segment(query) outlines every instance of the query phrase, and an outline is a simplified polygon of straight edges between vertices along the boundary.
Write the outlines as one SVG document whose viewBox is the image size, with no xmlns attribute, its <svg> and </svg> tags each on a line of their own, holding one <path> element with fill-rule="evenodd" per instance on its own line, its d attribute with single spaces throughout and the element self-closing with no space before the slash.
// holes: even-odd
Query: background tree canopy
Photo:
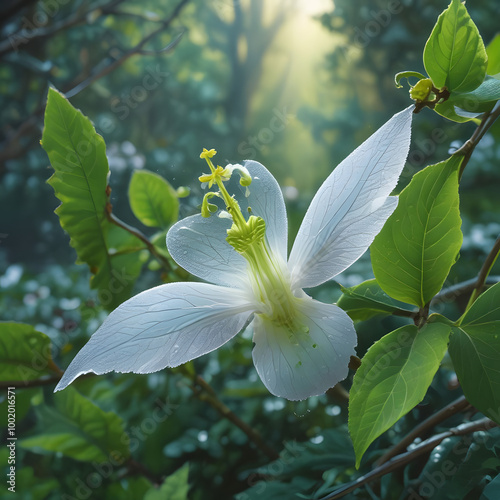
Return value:
<svg viewBox="0 0 500 500">
<path fill-rule="evenodd" d="M 255 158 L 271 171 L 282 187 L 289 215 L 291 243 L 314 193 L 335 166 L 396 112 L 411 104 L 407 91 L 394 88 L 394 74 L 410 68 L 423 73 L 422 50 L 445 3 L 422 0 L 322 0 L 265 2 L 261 0 L 101 0 L 8 0 L 0 8 L 0 144 L 0 308 L 5 327 L 0 342 L 2 365 L 12 363 L 11 347 L 22 337 L 30 348 L 16 352 L 16 373 L 0 370 L 1 381 L 41 381 L 16 388 L 16 465 L 18 498 L 219 499 L 239 494 L 239 499 L 320 498 L 369 471 L 379 457 L 416 426 L 462 394 L 450 360 L 446 357 L 422 403 L 400 420 L 369 449 L 359 471 L 355 469 L 354 450 L 347 431 L 347 392 L 353 377 L 324 395 L 295 403 L 271 396 L 258 378 L 252 363 L 250 334 L 239 335 L 223 348 L 179 368 L 146 375 L 120 374 L 85 378 L 63 393 L 51 394 L 60 373 L 113 308 L 90 285 L 91 269 L 75 264 L 76 254 L 54 211 L 60 203 L 47 181 L 54 172 L 40 144 L 48 88 L 55 87 L 89 118 L 105 141 L 110 174 L 112 211 L 124 222 L 133 225 L 155 244 L 157 259 L 150 259 L 146 246 L 136 243 L 128 272 L 134 274 L 134 284 L 114 306 L 128 296 L 166 281 L 188 280 L 190 276 L 172 263 L 164 245 L 166 228 L 179 218 L 199 213 L 202 195 L 198 178 L 206 168 L 198 157 L 202 148 L 216 148 L 221 165 Z M 427 485 L 429 498 L 497 498 L 500 434 L 495 428 L 482 440 L 454 434 L 410 464 L 346 497 L 396 499 Z M 464 238 L 459 266 L 453 267 L 444 287 L 449 290 L 475 277 L 500 232 L 499 184 L 500 128 L 496 123 L 477 147 L 462 178 L 460 206 Z M 474 133 L 475 123 L 459 125 L 425 109 L 414 119 L 412 145 L 398 192 L 425 166 L 442 161 Z M 146 172 L 156 173 L 168 182 L 162 188 L 171 201 L 171 219 L 155 224 L 129 202 L 130 188 L 149 190 Z M 358 357 L 386 333 L 406 324 L 401 316 L 376 316 L 358 324 Z M 498 31 L 498 6 L 486 0 L 476 0 L 466 6 L 487 45 Z M 374 277 L 368 254 L 336 279 L 345 288 Z M 458 319 L 470 298 L 465 290 L 440 303 L 436 310 Z M 317 299 L 333 303 L 343 294 L 338 282 L 328 282 L 314 292 Z M 465 413 L 453 414 L 443 427 L 430 428 L 422 438 L 464 422 L 474 411 L 464 405 Z M 0 406 L 2 425 L 7 425 L 8 387 L 5 383 Z M 131 253 L 130 247 L 114 234 L 117 250 Z M 0 450 L 0 464 L 8 469 L 8 448 Z M 449 473 L 441 472 L 444 460 L 450 461 Z M 498 261 L 489 278 L 500 274 Z M 37 363 L 33 353 L 43 353 Z"/>
</svg>

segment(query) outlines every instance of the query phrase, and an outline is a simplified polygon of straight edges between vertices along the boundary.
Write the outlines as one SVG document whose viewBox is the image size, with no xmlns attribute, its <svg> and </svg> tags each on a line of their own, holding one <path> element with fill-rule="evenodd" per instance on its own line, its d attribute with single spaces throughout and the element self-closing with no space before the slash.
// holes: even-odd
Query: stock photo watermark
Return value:
<svg viewBox="0 0 500 500">
<path fill-rule="evenodd" d="M 138 84 L 133 87 L 126 95 L 120 98 L 115 98 L 111 104 L 111 110 L 119 119 L 123 121 L 130 115 L 131 109 L 133 110 L 146 101 L 152 91 L 156 89 L 169 77 L 170 73 L 162 70 L 159 63 L 154 66 L 150 66 L 146 67 L 146 73 Z M 107 133 L 109 133 L 113 130 L 102 130 Z M 110 121 L 109 126 L 113 125 Z"/>
<path fill-rule="evenodd" d="M 7 462 L 8 466 L 7 479 L 7 490 L 12 493 L 15 493 L 16 489 L 16 443 L 17 439 L 16 432 L 16 387 L 7 387 L 7 445 L 8 453 Z"/>
<path fill-rule="evenodd" d="M 354 26 L 354 35 L 347 45 L 340 45 L 346 59 L 350 59 L 354 52 L 358 53 L 368 46 L 374 39 L 382 34 L 389 26 L 393 20 L 394 16 L 398 15 L 403 11 L 404 6 L 400 0 L 388 0 L 386 8 L 378 10 L 370 9 L 370 19 L 362 27 Z"/>
<path fill-rule="evenodd" d="M 21 28 L 18 32 L 12 33 L 8 35 L 8 41 L 16 52 L 21 45 L 27 44 L 39 30 L 47 25 L 50 19 L 55 17 L 59 12 L 62 6 L 70 3 L 70 0 L 46 0 L 43 2 L 38 2 L 36 10 L 32 13 L 30 17 L 23 16 L 21 20 Z"/>
<path fill-rule="evenodd" d="M 273 108 L 273 112 L 267 127 L 263 127 L 254 135 L 249 135 L 246 140 L 243 141 L 238 145 L 237 152 L 247 159 L 252 160 L 256 158 L 259 152 L 260 152 L 275 139 L 276 134 L 282 133 L 290 122 L 295 119 L 295 115 L 288 112 L 288 108 L 286 106 L 281 109 Z"/>
</svg>

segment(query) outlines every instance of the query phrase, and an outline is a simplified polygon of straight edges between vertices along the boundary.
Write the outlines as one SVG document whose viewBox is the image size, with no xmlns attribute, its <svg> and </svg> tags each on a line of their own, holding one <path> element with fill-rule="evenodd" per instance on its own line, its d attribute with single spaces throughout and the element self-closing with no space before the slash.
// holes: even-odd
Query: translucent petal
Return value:
<svg viewBox="0 0 500 500">
<path fill-rule="evenodd" d="M 182 267 L 195 276 L 216 284 L 239 288 L 245 279 L 247 266 L 246 260 L 226 242 L 227 232 L 233 221 L 229 218 L 222 218 L 215 214 L 208 218 L 197 215 L 183 219 L 174 225 L 167 234 L 167 247 L 174 260 Z M 230 194 L 234 194 L 244 215 L 248 213 L 249 206 L 254 215 L 260 216 L 266 221 L 266 236 L 272 250 L 280 255 L 286 262 L 287 252 L 287 224 L 285 204 L 279 185 L 269 171 L 260 163 L 246 160 L 245 165 L 253 179 L 249 188 L 239 185 L 239 175 L 236 171 L 226 186 Z M 226 208 L 221 200 L 213 197 L 210 201 L 216 204 L 222 209 Z"/>
<path fill-rule="evenodd" d="M 262 217 L 266 223 L 266 233 L 267 239 L 272 250 L 280 255 L 286 262 L 287 258 L 287 220 L 285 204 L 281 190 L 276 180 L 270 172 L 261 164 L 255 161 L 248 160 L 243 163 L 252 177 L 252 182 L 248 189 L 239 185 L 233 189 L 230 193 L 237 192 L 237 199 L 243 212 L 247 211 L 249 206 L 254 215 Z M 233 183 L 239 178 L 236 173 L 230 182 Z"/>
<path fill-rule="evenodd" d="M 324 393 L 347 376 L 350 356 L 355 354 L 354 348 L 357 343 L 354 326 L 347 314 L 335 305 L 321 303 L 308 297 L 299 301 L 303 324 L 310 330 L 306 333 L 297 331 L 292 337 L 285 327 L 279 327 L 261 315 L 256 315 L 252 323 L 254 331 L 254 342 L 253 359 L 260 378 L 272 394 L 291 400 L 299 400 Z"/>
<path fill-rule="evenodd" d="M 246 275 L 247 264 L 245 259 L 226 242 L 227 231 L 231 226 L 232 220 L 213 215 L 209 218 L 203 218 L 200 214 L 183 219 L 172 226 L 167 235 L 167 247 L 174 260 L 182 267 L 192 274 L 212 283 L 233 287 L 241 287 L 241 281 Z"/>
<path fill-rule="evenodd" d="M 145 291 L 122 304 L 108 316 L 102 325 L 72 361 L 55 390 L 61 390 L 82 374 L 90 372 L 102 374 L 112 371 L 123 372 L 148 373 L 160 370 L 164 368 L 177 366 L 220 347 L 238 333 L 244 326 L 252 312 L 252 308 L 242 291 L 201 283 L 170 283 Z"/>
<path fill-rule="evenodd" d="M 294 287 L 314 287 L 334 277 L 355 262 L 369 246 L 381 228 L 385 220 L 395 208 L 395 202 L 386 200 L 396 184 L 407 157 L 410 141 L 410 129 L 413 105 L 394 116 L 341 163 L 326 180 L 315 195 L 301 225 L 290 255 L 289 266 Z"/>
<path fill-rule="evenodd" d="M 395 209 L 398 203 L 398 197 L 388 197 L 379 209 L 368 214 L 359 211 L 359 215 L 351 211 L 348 219 L 340 222 L 335 231 L 335 240 L 334 244 L 324 246 L 320 251 L 315 254 L 314 260 L 309 260 L 302 268 L 302 274 L 298 281 L 294 275 L 292 288 L 313 287 L 331 278 L 327 274 L 332 269 L 339 269 L 344 270 L 364 254 L 376 235 L 380 232 L 388 218 Z M 314 246 L 314 241 L 309 243 Z"/>
</svg>

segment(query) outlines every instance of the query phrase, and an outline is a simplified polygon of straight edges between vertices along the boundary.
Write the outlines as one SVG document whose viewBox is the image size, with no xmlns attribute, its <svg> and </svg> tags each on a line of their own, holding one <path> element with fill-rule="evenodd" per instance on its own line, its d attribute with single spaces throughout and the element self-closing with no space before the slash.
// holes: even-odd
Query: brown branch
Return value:
<svg viewBox="0 0 500 500">
<path fill-rule="evenodd" d="M 26 45 L 35 40 L 51 37 L 58 32 L 82 23 L 86 22 L 88 16 L 97 11 L 101 15 L 106 14 L 106 9 L 111 9 L 122 3 L 125 0 L 111 0 L 108 4 L 102 5 L 96 5 L 84 12 L 79 9 L 72 15 L 65 19 L 55 23 L 50 28 L 40 27 L 28 32 L 23 29 L 18 32 L 8 34 L 8 39 L 0 43 L 0 58 L 10 52 L 17 51 L 19 45 Z M 19 43 L 14 42 L 15 38 L 20 39 Z"/>
<path fill-rule="evenodd" d="M 194 394 L 200 401 L 204 401 L 209 404 L 225 418 L 231 422 L 244 432 L 250 441 L 254 443 L 256 447 L 270 459 L 275 460 L 279 458 L 279 454 L 263 440 L 259 433 L 248 424 L 242 420 L 227 406 L 218 398 L 214 389 L 199 375 L 190 373 L 185 366 L 180 366 L 177 371 L 194 382 L 190 387 Z M 0 382 L 0 388 L 16 387 L 16 389 L 29 388 L 56 384 L 61 378 L 64 372 L 60 371 L 60 374 L 51 377 L 28 381 L 10 381 Z M 96 375 L 91 372 L 79 377 L 79 380 Z"/>
<path fill-rule="evenodd" d="M 481 430 L 487 431 L 498 425 L 487 417 L 480 420 L 463 424 L 434 436 L 416 446 L 409 451 L 399 455 L 387 462 L 364 475 L 352 483 L 344 486 L 320 500 L 334 500 L 342 497 L 364 485 L 378 478 L 404 466 L 422 455 L 431 451 L 445 439 L 450 437 L 466 435 Z"/>
<path fill-rule="evenodd" d="M 481 122 L 476 129 L 470 139 L 463 144 L 452 156 L 464 156 L 460 169 L 459 176 L 460 179 L 465 168 L 468 163 L 473 152 L 478 143 L 500 115 L 500 101 L 498 101 L 492 110 L 489 112 L 484 113 Z"/>
<path fill-rule="evenodd" d="M 122 221 L 112 213 L 110 208 L 106 208 L 106 215 L 109 221 L 115 225 L 125 230 L 143 242 L 151 254 L 157 259 L 167 272 L 174 272 L 170 263 L 167 258 L 162 255 L 145 235 L 141 231 L 134 227 L 133 227 Z M 110 206 L 108 203 L 108 207 Z"/>
<path fill-rule="evenodd" d="M 61 371 L 60 375 L 56 375 L 46 378 L 41 378 L 33 380 L 18 380 L 4 381 L 0 382 L 0 389 L 5 389 L 9 387 L 14 387 L 17 389 L 24 389 L 45 386 L 55 384 L 60 380 L 64 372 Z M 80 376 L 79 379 L 87 378 L 96 375 L 93 373 L 88 373 Z"/>
<path fill-rule="evenodd" d="M 245 433 L 249 440 L 255 444 L 255 446 L 271 460 L 277 460 L 279 456 L 278 452 L 268 445 L 263 439 L 259 433 L 248 424 L 242 420 L 228 407 L 217 397 L 214 390 L 201 376 L 197 375 L 193 376 L 186 370 L 179 371 L 192 380 L 193 384 L 191 388 L 197 398 L 208 403 L 225 418 L 238 427 L 241 431 Z M 196 386 L 202 389 L 201 392 Z"/>
<path fill-rule="evenodd" d="M 472 291 L 471 296 L 469 302 L 469 306 L 478 298 L 482 291 L 488 276 L 500 253 L 500 236 L 498 236 L 491 250 L 487 256 L 480 271 L 476 282 Z"/>
<path fill-rule="evenodd" d="M 126 472 L 123 476 L 134 475 L 141 475 L 148 479 L 155 487 L 159 487 L 162 482 L 161 478 L 158 477 L 152 472 L 143 464 L 137 461 L 130 457 L 124 465 L 128 466 Z"/>
<path fill-rule="evenodd" d="M 470 406 L 469 402 L 462 396 L 446 406 L 422 422 L 418 425 L 400 441 L 375 462 L 378 467 L 383 464 L 395 456 L 403 452 L 414 442 L 416 438 L 420 437 L 440 423 L 450 417 L 464 410 Z"/>
<path fill-rule="evenodd" d="M 409 318 L 413 320 L 417 317 L 418 313 L 419 312 L 415 312 L 396 308 L 391 314 L 395 316 L 405 317 Z"/>
<path fill-rule="evenodd" d="M 134 47 L 128 50 L 113 62 L 101 70 L 96 74 L 90 76 L 82 82 L 69 91 L 65 92 L 66 97 L 70 98 L 77 94 L 87 87 L 97 79 L 99 79 L 113 71 L 131 57 L 140 54 L 146 44 L 157 35 L 166 29 L 178 16 L 183 7 L 186 5 L 189 0 L 181 0 L 177 5 L 171 15 L 166 20 L 162 21 L 160 26 L 143 39 Z M 174 40 L 170 45 L 175 46 L 178 40 Z"/>
<path fill-rule="evenodd" d="M 470 292 L 474 289 L 477 282 L 477 278 L 473 278 L 462 282 L 458 283 L 447 288 L 438 293 L 431 301 L 431 305 L 432 307 L 435 303 L 450 302 L 461 296 L 466 294 Z M 485 281 L 484 285 L 493 285 L 500 282 L 500 276 L 488 276 Z"/>
<path fill-rule="evenodd" d="M 170 17 L 162 22 L 160 28 L 154 31 L 140 42 L 133 48 L 126 52 L 119 58 L 99 71 L 96 71 L 83 81 L 77 84 L 73 85 L 68 89 L 63 89 L 63 93 L 69 98 L 77 94 L 99 79 L 105 76 L 116 69 L 132 56 L 141 54 L 142 47 L 156 35 L 167 28 L 179 14 L 183 7 L 190 0 L 181 0 Z M 0 169 L 4 162 L 10 159 L 15 158 L 25 151 L 21 146 L 17 144 L 20 138 L 37 126 L 39 116 L 43 114 L 45 106 L 40 106 L 12 133 L 1 149 L 0 156 Z M 178 37 L 166 47 L 159 50 L 162 52 L 169 50 L 178 43 L 179 39 Z M 103 61 L 95 66 L 100 67 Z"/>
<path fill-rule="evenodd" d="M 446 87 L 440 90 L 433 86 L 430 91 L 435 97 L 431 101 L 425 100 L 423 101 L 417 100 L 415 104 L 415 108 L 413 112 L 415 114 L 419 113 L 425 106 L 431 109 L 435 108 L 436 104 L 446 101 L 450 97 L 450 93 Z"/>
</svg>

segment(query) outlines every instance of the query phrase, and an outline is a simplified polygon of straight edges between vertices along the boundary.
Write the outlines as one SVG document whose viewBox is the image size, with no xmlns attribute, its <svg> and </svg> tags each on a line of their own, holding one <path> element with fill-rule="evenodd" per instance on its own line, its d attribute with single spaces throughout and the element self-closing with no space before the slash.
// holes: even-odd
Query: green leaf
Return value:
<svg viewBox="0 0 500 500">
<path fill-rule="evenodd" d="M 441 323 L 447 325 L 451 327 L 455 325 L 455 322 L 440 314 L 436 313 L 432 313 L 428 318 L 428 323 Z"/>
<path fill-rule="evenodd" d="M 341 425 L 334 428 L 322 427 L 320 435 L 322 439 L 321 443 L 315 443 L 308 441 L 299 442 L 295 440 L 284 443 L 285 447 L 277 460 L 261 466 L 253 472 L 266 479 L 250 482 L 253 486 L 233 498 L 243 500 L 259 500 L 278 499 L 276 500 L 323 498 L 326 494 L 331 492 L 331 483 L 326 482 L 318 489 L 318 474 L 323 473 L 324 480 L 326 471 L 330 471 L 330 477 L 334 476 L 333 483 L 341 472 L 350 469 L 355 458 L 351 440 L 345 426 Z M 311 495 L 313 489 L 315 494 Z"/>
<path fill-rule="evenodd" d="M 156 227 L 165 229 L 177 221 L 178 215 L 179 205 L 177 193 L 171 185 L 164 179 L 160 176 L 152 172 L 143 170 L 136 170 L 131 179 L 129 187 L 129 197 L 132 210 L 135 216 L 146 226 Z"/>
<path fill-rule="evenodd" d="M 72 106 L 59 92 L 50 87 L 45 115 L 45 123 L 42 139 L 42 145 L 48 155 L 55 172 L 48 181 L 53 188 L 61 204 L 56 210 L 62 228 L 69 234 L 71 246 L 75 248 L 79 263 L 86 263 L 94 275 L 91 280 L 91 287 L 100 290 L 99 298 L 102 304 L 111 310 L 128 298 L 138 273 L 134 273 L 124 267 L 123 262 L 111 255 L 108 235 L 111 225 L 106 218 L 106 209 L 108 201 L 107 182 L 109 171 L 104 142 L 101 136 L 97 134 L 90 120 Z M 128 233 L 120 228 L 115 228 L 123 233 L 124 239 Z"/>
<path fill-rule="evenodd" d="M 462 158 L 453 156 L 446 161 L 428 167 L 414 175 L 409 185 L 400 193 L 398 205 L 371 246 L 371 257 L 374 273 L 378 283 L 385 292 L 395 299 L 422 307 L 440 290 L 450 270 L 456 259 L 462 243 L 461 222 L 459 211 L 458 178 L 458 171 Z"/>
<path fill-rule="evenodd" d="M 342 287 L 343 294 L 338 301 L 337 305 L 347 312 L 353 320 L 365 320 L 375 315 L 382 314 L 393 314 L 398 311 L 403 310 L 410 312 L 412 308 L 406 304 L 393 299 L 382 290 L 374 278 L 351 288 L 346 288 Z"/>
<path fill-rule="evenodd" d="M 146 494 L 150 490 L 154 490 L 154 488 L 150 482 L 144 477 L 128 477 L 112 484 L 107 489 L 104 498 L 107 498 L 115 500 L 133 500 L 144 499 Z"/>
<path fill-rule="evenodd" d="M 493 39 L 486 48 L 487 56 L 488 56 L 487 73 L 490 75 L 495 75 L 500 73 L 500 32 Z"/>
<path fill-rule="evenodd" d="M 362 456 L 371 443 L 423 399 L 446 351 L 450 330 L 449 326 L 440 323 L 428 324 L 419 330 L 415 325 L 404 326 L 386 335 L 370 348 L 362 360 L 361 366 L 356 372 L 350 393 L 349 410 L 349 429 L 356 454 L 356 467 L 359 467 Z"/>
<path fill-rule="evenodd" d="M 440 445 L 433 449 L 425 466 L 414 483 L 421 486 L 420 492 L 416 487 L 417 492 L 428 498 L 452 500 L 475 500 L 479 498 L 479 492 L 488 474 L 494 475 L 500 465 L 500 461 L 497 457 L 497 452 L 487 447 L 486 442 L 498 444 L 500 435 L 500 430 L 496 428 L 491 428 L 487 435 L 480 433 L 470 436 L 453 437 L 445 439 Z M 434 488 L 430 497 L 426 493 L 430 491 L 427 485 L 433 484 Z M 499 500 L 497 495 L 494 499 Z"/>
<path fill-rule="evenodd" d="M 0 322 L 0 380 L 5 381 L 27 381 L 37 379 L 52 372 L 51 368 L 55 368 L 51 355 L 51 341 L 46 335 L 36 330 L 30 325 L 20 323 L 8 322 Z"/>
<path fill-rule="evenodd" d="M 60 485 L 57 480 L 58 479 L 47 477 L 40 477 L 39 472 L 35 476 L 33 468 L 19 462 L 19 466 L 16 467 L 16 486 L 14 495 L 7 494 L 3 496 L 4 500 L 11 498 L 16 498 L 19 500 L 45 500 L 52 494 L 51 498 L 60 498 L 56 493 L 60 492 Z M 2 463 L 8 463 L 6 461 Z"/>
<path fill-rule="evenodd" d="M 435 107 L 435 111 L 439 114 L 453 121 L 461 123 L 469 121 L 475 118 L 479 114 L 491 110 L 500 98 L 500 81 L 497 77 L 486 76 L 484 82 L 477 88 L 470 92 L 452 94 L 448 100 L 438 104 Z M 474 113 L 471 117 L 459 111 L 463 110 L 469 113 Z"/>
<path fill-rule="evenodd" d="M 483 41 L 476 26 L 470 17 L 464 4 L 459 0 L 452 0 L 449 6 L 439 17 L 425 46 L 423 56 L 425 69 L 437 88 L 447 87 L 450 92 L 466 92 L 477 88 L 482 82 L 486 74 L 487 56 Z"/>
<path fill-rule="evenodd" d="M 477 115 L 469 116 L 464 116 L 463 114 L 459 114 L 456 109 L 454 103 L 449 100 L 436 104 L 434 108 L 435 112 L 444 117 L 452 121 L 459 123 L 464 123 L 473 120 Z"/>
<path fill-rule="evenodd" d="M 115 466 L 120 465 L 129 457 L 128 439 L 125 433 L 122 419 L 117 415 L 111 412 L 105 412 L 81 395 L 74 389 L 70 387 L 65 390 L 54 395 L 55 408 L 44 406 L 39 409 L 43 430 L 43 434 L 23 439 L 20 443 L 22 447 L 34 450 L 40 449 L 52 452 L 59 452 L 74 459 L 87 462 L 97 461 L 102 462 L 107 461 Z"/>
<path fill-rule="evenodd" d="M 498 500 L 500 497 L 500 473 L 485 487 L 479 500 Z"/>
<path fill-rule="evenodd" d="M 165 258 L 170 259 L 171 258 L 166 245 L 166 236 L 168 231 L 164 230 L 161 230 L 150 238 L 157 251 L 162 254 Z"/>
<path fill-rule="evenodd" d="M 500 321 L 500 283 L 496 283 L 478 297 L 478 298 L 471 307 L 467 311 L 462 319 L 462 325 L 473 325 L 484 324 L 496 321 Z"/>
<path fill-rule="evenodd" d="M 487 416 L 499 424 L 500 422 L 500 283 L 497 283 L 478 298 L 464 316 L 460 325 L 454 328 L 450 341 L 449 351 L 456 372 L 464 393 L 469 402 Z"/>
<path fill-rule="evenodd" d="M 144 495 L 144 500 L 162 500 L 166 499 L 171 500 L 187 500 L 188 491 L 189 489 L 188 479 L 189 467 L 187 463 L 174 473 L 166 478 L 161 487 L 157 490 L 151 490 Z"/>
<path fill-rule="evenodd" d="M 487 76 L 482 84 L 472 92 L 453 94 L 446 102 L 469 112 L 480 113 L 491 110 L 496 102 L 500 99 L 500 80 L 493 77 Z"/>
</svg>

